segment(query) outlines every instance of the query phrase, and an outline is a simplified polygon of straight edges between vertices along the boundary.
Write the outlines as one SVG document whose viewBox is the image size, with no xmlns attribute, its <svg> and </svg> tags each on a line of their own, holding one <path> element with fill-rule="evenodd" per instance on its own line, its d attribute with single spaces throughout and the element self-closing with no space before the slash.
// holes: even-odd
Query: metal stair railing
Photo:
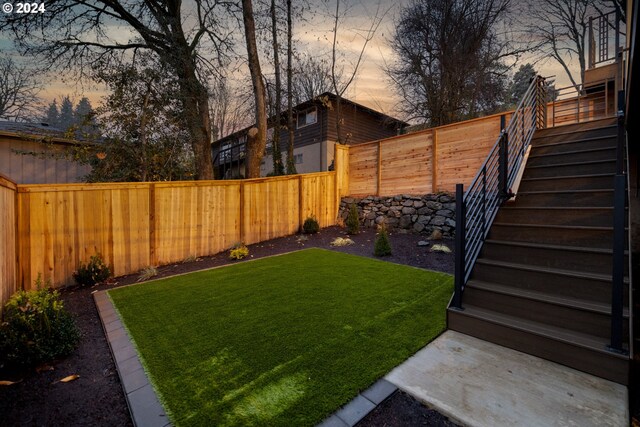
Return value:
<svg viewBox="0 0 640 427">
<path fill-rule="evenodd" d="M 455 277 L 454 296 L 451 303 L 451 308 L 462 309 L 462 294 L 499 207 L 505 201 L 513 196 L 512 189 L 524 161 L 527 150 L 536 129 L 546 127 L 547 117 L 545 78 L 536 75 L 513 114 L 507 127 L 503 129 L 477 174 L 465 192 L 462 184 L 456 184 L 456 227 L 455 250 Z"/>
</svg>

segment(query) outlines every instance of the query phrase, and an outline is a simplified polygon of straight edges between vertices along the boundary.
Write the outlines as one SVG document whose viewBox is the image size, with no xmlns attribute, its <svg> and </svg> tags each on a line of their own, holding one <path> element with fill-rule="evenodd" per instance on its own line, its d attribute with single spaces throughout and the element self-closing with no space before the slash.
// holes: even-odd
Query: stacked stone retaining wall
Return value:
<svg viewBox="0 0 640 427">
<path fill-rule="evenodd" d="M 384 197 L 370 196 L 362 198 L 345 197 L 341 200 L 339 214 L 341 220 L 346 220 L 350 205 L 355 204 L 358 208 L 361 224 L 367 227 L 375 227 L 384 222 L 390 227 L 427 234 L 431 234 L 435 230 L 439 230 L 444 237 L 453 237 L 455 230 L 455 196 L 448 193 L 439 193 L 420 196 L 406 195 L 399 195 L 392 197 Z"/>
</svg>

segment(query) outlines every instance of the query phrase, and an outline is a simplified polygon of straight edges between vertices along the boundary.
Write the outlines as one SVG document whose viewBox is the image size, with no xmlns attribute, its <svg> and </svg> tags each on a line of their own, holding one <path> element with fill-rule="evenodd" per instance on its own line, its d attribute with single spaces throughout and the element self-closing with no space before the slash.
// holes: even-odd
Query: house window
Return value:
<svg viewBox="0 0 640 427">
<path fill-rule="evenodd" d="M 297 114 L 297 127 L 298 129 L 309 125 L 317 123 L 317 107 L 313 107 Z"/>
<path fill-rule="evenodd" d="M 295 154 L 294 157 L 294 163 L 297 164 L 302 164 L 303 162 L 303 154 Z"/>
</svg>

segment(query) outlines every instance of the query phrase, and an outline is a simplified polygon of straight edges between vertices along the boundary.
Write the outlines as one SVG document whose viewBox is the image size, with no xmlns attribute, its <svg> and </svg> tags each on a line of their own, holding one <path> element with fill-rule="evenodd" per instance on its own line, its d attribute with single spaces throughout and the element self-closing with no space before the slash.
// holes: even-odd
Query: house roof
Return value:
<svg viewBox="0 0 640 427">
<path fill-rule="evenodd" d="M 399 127 L 403 128 L 409 125 L 408 123 L 385 114 L 345 98 L 341 98 L 341 103 L 344 105 L 351 105 L 372 115 L 376 116 L 388 124 L 395 124 Z M 337 101 L 337 96 L 330 92 L 325 92 L 311 99 L 292 107 L 294 111 L 300 111 L 312 106 L 316 106 L 323 103 L 322 98 L 328 98 L 332 101 Z M 255 125 L 251 125 L 247 127 L 218 139 L 212 143 L 216 144 L 224 140 L 233 139 L 244 134 Z M 273 117 L 269 117 L 268 121 L 273 123 Z M 285 110 L 281 115 L 288 114 Z"/>
<path fill-rule="evenodd" d="M 19 139 L 45 140 L 48 142 L 67 145 L 91 144 L 91 142 L 82 140 L 79 134 L 74 138 L 69 138 L 69 133 L 62 130 L 62 129 L 51 126 L 46 123 L 35 123 L 7 121 L 0 121 L 0 137 Z"/>
</svg>

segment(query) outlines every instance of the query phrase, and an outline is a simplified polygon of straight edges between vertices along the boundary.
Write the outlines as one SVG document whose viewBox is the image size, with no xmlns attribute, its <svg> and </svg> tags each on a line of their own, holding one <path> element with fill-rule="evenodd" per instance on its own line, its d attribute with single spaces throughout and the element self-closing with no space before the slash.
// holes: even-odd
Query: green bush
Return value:
<svg viewBox="0 0 640 427">
<path fill-rule="evenodd" d="M 305 234 L 313 234 L 318 233 L 320 228 L 318 222 L 314 216 L 309 216 L 311 217 L 307 217 L 303 224 L 303 230 Z"/>
<path fill-rule="evenodd" d="M 359 231 L 360 225 L 358 209 L 354 202 L 350 206 L 347 218 L 345 222 L 346 227 L 349 234 L 357 234 Z"/>
<path fill-rule="evenodd" d="M 80 285 L 90 286 L 99 283 L 103 282 L 109 278 L 111 274 L 110 270 L 103 260 L 100 254 L 98 254 L 91 256 L 87 264 L 82 263 L 76 272 L 72 274 L 76 282 Z"/>
<path fill-rule="evenodd" d="M 80 336 L 72 316 L 64 307 L 57 291 L 49 289 L 49 282 L 45 288 L 41 288 L 41 280 L 39 276 L 36 282 L 37 290 L 25 291 L 19 291 L 12 296 L 4 307 L 3 320 L 0 326 L 0 364 L 27 367 L 34 366 L 68 354 L 75 348 Z"/>
<path fill-rule="evenodd" d="M 383 225 L 381 225 L 375 241 L 374 248 L 374 252 L 375 256 L 379 257 L 391 255 L 392 253 L 391 245 L 389 239 L 388 233 L 386 228 L 383 223 Z"/>
<path fill-rule="evenodd" d="M 249 255 L 249 249 L 243 244 L 236 244 L 230 251 L 229 258 L 231 259 L 235 259 L 239 260 Z"/>
</svg>

